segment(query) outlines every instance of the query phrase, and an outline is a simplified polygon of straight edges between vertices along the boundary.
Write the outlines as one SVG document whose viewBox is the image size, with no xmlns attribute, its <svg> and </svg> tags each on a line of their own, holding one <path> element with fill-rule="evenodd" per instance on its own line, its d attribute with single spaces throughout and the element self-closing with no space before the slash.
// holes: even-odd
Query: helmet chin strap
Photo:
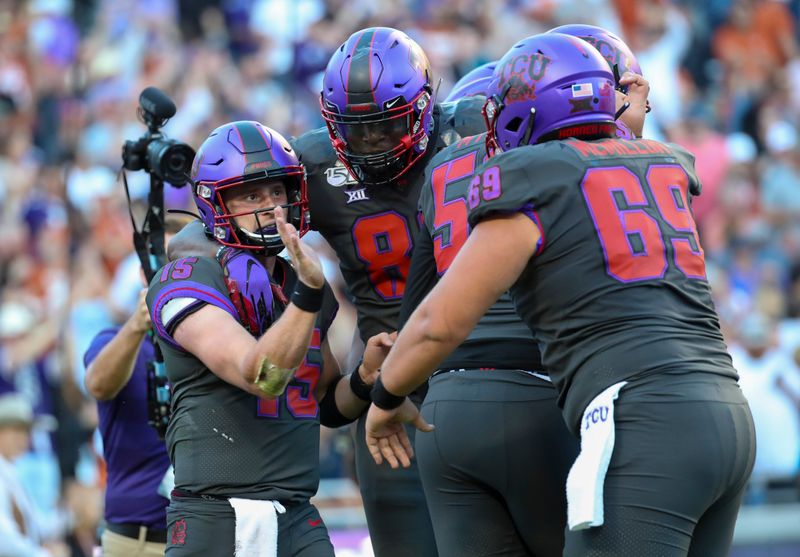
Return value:
<svg viewBox="0 0 800 557">
<path fill-rule="evenodd" d="M 535 123 L 536 110 L 533 106 L 530 110 L 530 116 L 528 120 L 528 124 L 525 132 L 520 143 L 520 146 L 529 144 Z"/>
<path fill-rule="evenodd" d="M 630 102 L 626 101 L 625 101 L 623 105 L 616 111 L 614 118 L 616 120 L 618 120 L 621 116 L 630 106 Z"/>
</svg>

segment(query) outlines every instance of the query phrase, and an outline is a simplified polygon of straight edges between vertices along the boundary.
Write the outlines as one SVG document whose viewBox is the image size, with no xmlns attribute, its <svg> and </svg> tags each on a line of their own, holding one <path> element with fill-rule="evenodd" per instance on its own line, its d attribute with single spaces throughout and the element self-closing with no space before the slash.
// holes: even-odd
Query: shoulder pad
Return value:
<svg viewBox="0 0 800 557">
<path fill-rule="evenodd" d="M 665 144 L 672 150 L 675 155 L 677 160 L 686 171 L 689 177 L 689 191 L 692 196 L 699 196 L 702 191 L 702 186 L 696 174 L 695 163 L 695 157 L 690 151 L 679 145 L 672 143 Z"/>
<path fill-rule="evenodd" d="M 300 160 L 310 172 L 312 168 L 322 164 L 330 164 L 338 160 L 338 158 L 331 144 L 329 134 L 327 128 L 323 127 L 312 130 L 292 140 L 291 143 Z"/>
<path fill-rule="evenodd" d="M 222 309 L 238 320 L 238 315 L 234 306 L 230 300 L 222 276 L 222 269 L 214 259 L 205 257 L 186 257 L 170 262 L 157 272 L 150 284 L 147 296 L 147 301 L 153 325 L 159 337 L 174 347 L 182 349 L 173 339 L 172 334 L 176 326 L 187 316 L 203 305 L 210 304 Z"/>
<path fill-rule="evenodd" d="M 479 95 L 461 98 L 454 103 L 445 103 L 449 106 L 447 110 L 451 115 L 451 126 L 463 137 L 480 134 L 486 131 L 486 126 L 482 111 L 486 100 L 484 96 Z"/>
</svg>

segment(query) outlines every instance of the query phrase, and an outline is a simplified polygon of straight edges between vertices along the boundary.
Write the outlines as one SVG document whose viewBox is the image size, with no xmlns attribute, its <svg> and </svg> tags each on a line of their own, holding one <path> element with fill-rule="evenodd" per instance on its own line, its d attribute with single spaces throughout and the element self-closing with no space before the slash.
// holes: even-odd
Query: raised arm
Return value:
<svg viewBox="0 0 800 557">
<path fill-rule="evenodd" d="M 301 243 L 296 229 L 286 222 L 284 213 L 279 206 L 275 211 L 277 226 L 283 242 L 291 256 L 298 279 L 291 301 L 279 319 L 257 340 L 231 315 L 219 307 L 208 304 L 185 317 L 177 326 L 173 335 L 178 344 L 193 354 L 222 379 L 260 396 L 271 397 L 280 395 L 303 360 L 308 349 L 322 297 L 324 278 L 319 261 L 310 249 Z M 224 340 L 216 343 L 208 343 L 208 331 L 214 331 L 214 338 Z"/>
<path fill-rule="evenodd" d="M 132 375 L 142 341 L 150 328 L 151 323 L 145 299 L 147 290 L 143 289 L 140 294 L 138 304 L 135 310 L 122 327 L 88 364 L 84 381 L 88 393 L 94 398 L 101 401 L 106 401 L 114 398 L 124 388 Z"/>
</svg>

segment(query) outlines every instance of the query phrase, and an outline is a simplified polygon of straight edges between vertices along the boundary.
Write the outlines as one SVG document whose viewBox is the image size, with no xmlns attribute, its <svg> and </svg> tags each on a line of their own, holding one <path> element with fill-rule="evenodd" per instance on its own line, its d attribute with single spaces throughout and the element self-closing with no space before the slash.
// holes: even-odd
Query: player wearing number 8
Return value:
<svg viewBox="0 0 800 557">
<path fill-rule="evenodd" d="M 426 54 L 408 35 L 396 29 L 377 27 L 355 31 L 332 56 L 324 75 L 320 103 L 326 127 L 306 133 L 293 143 L 308 171 L 311 224 L 330 243 L 339 258 L 342 275 L 358 312 L 358 331 L 362 341 L 379 332 L 396 330 L 418 228 L 418 200 L 423 181 L 423 168 L 437 152 L 463 137 L 484 131 L 480 114 L 482 99 L 471 96 L 452 103 L 437 103 L 434 78 Z M 376 467 L 363 444 L 363 420 L 360 420 L 356 443 L 356 468 L 375 557 L 436 557 L 436 547 L 416 466 L 394 474 Z"/>
<path fill-rule="evenodd" d="M 167 555 L 228 555 L 333 557 L 333 550 L 325 527 L 309 498 L 315 494 L 319 479 L 319 424 L 338 426 L 353 420 L 367 406 L 343 379 L 327 344 L 326 333 L 338 307 L 315 256 L 299 240 L 305 228 L 305 180 L 303 168 L 285 138 L 257 122 L 234 122 L 215 129 L 199 149 L 192 168 L 193 194 L 206 231 L 216 239 L 216 257 L 194 256 L 173 260 L 156 273 L 146 298 L 173 392 L 167 445 L 175 470 L 175 486 L 168 509 Z M 382 353 L 382 338 L 370 342 L 365 362 Z M 284 247 L 288 250 L 292 262 L 276 256 Z"/>
<path fill-rule="evenodd" d="M 622 141 L 613 137 L 613 77 L 602 57 L 578 39 L 558 34 L 532 36 L 514 46 L 498 64 L 485 106 L 491 156 L 475 173 L 476 177 L 496 168 L 497 186 L 477 188 L 468 218 L 474 230 L 442 280 L 409 319 L 383 366 L 378 390 L 405 396 L 470 331 L 486 309 L 507 287 L 523 320 L 536 332 L 545 365 L 557 388 L 567 426 L 581 437 L 582 449 L 567 479 L 568 519 L 564 556 L 570 557 L 612 554 L 618 557 L 685 556 L 723 557 L 728 554 L 735 521 L 756 451 L 752 419 L 723 340 L 704 271 L 703 257 L 691 213 L 691 197 L 700 193 L 692 156 L 678 147 L 647 140 Z M 370 408 L 367 424 L 368 444 L 377 459 L 394 458 L 390 437 L 402 434 L 395 423 L 416 417 L 412 407 L 406 403 L 395 409 Z M 533 59 L 546 68 L 543 80 L 534 83 L 527 65 Z"/>
<path fill-rule="evenodd" d="M 354 32 L 332 56 L 325 73 L 321 95 L 321 112 L 328 126 L 301 135 L 292 143 L 308 172 L 311 227 L 320 232 L 336 251 L 345 280 L 358 312 L 358 328 L 363 341 L 378 332 L 395 330 L 408 272 L 414 237 L 418 229 L 418 201 L 424 167 L 437 152 L 463 137 L 482 132 L 481 98 L 465 98 L 453 103 L 437 104 L 430 64 L 421 47 L 400 30 L 376 27 Z"/>
</svg>

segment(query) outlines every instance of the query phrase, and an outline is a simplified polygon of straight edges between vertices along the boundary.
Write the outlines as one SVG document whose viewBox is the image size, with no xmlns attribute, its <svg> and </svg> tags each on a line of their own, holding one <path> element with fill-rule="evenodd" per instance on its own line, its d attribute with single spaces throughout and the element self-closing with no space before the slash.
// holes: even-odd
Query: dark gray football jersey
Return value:
<svg viewBox="0 0 800 557">
<path fill-rule="evenodd" d="M 305 501 L 316 492 L 319 478 L 319 409 L 314 394 L 322 369 L 321 343 L 335 314 L 336 304 L 329 287 L 323 309 L 320 313 L 307 356 L 283 395 L 273 400 L 261 399 L 222 380 L 193 355 L 184 350 L 171 335 L 182 319 L 207 303 L 227 311 L 241 323 L 241 319 L 230 297 L 222 266 L 213 258 L 189 257 L 171 262 L 159 271 L 151 282 L 147 298 L 152 320 L 163 355 L 167 374 L 172 387 L 171 416 L 166 439 L 171 460 L 175 467 L 175 484 L 177 488 L 196 493 L 262 499 Z M 285 307 L 282 291 L 292 291 L 296 276 L 288 263 L 278 258 L 273 279 L 272 316 L 276 320 Z M 225 339 L 216 338 L 213 331 L 208 331 L 207 340 L 225 351 Z"/>
<path fill-rule="evenodd" d="M 439 152 L 426 167 L 424 182 L 419 200 L 419 209 L 422 216 L 422 230 L 416 241 L 407 293 L 401 310 L 401 325 L 447 270 L 469 235 L 467 199 L 474 169 L 486 159 L 485 133 L 465 138 Z M 539 350 L 529 328 L 520 318 L 507 292 L 481 319 L 465 341 L 451 353 L 439 367 L 443 369 L 478 368 L 519 369 L 542 371 L 542 365 Z"/>
<path fill-rule="evenodd" d="M 323 128 L 306 133 L 291 142 L 307 171 L 311 227 L 321 233 L 334 249 L 340 261 L 340 268 L 357 311 L 359 332 L 363 341 L 380 332 L 396 330 L 399 311 L 406 285 L 415 235 L 418 230 L 417 205 L 423 177 L 422 169 L 433 154 L 463 137 L 481 132 L 484 128 L 481 112 L 483 98 L 467 98 L 435 106 L 435 137 L 426 156 L 404 175 L 400 183 L 389 186 L 363 187 L 350 174 L 338 158 L 330 142 L 327 129 Z"/>
<path fill-rule="evenodd" d="M 497 154 L 477 169 L 468 200 L 471 226 L 492 213 L 524 211 L 537 223 L 543 235 L 538 250 L 510 291 L 521 315 L 537 334 L 545 364 L 558 389 L 567 422 L 574 432 L 583 411 L 592 398 L 613 383 L 650 374 L 704 372 L 737 378 L 721 334 L 706 278 L 704 256 L 690 209 L 690 198 L 700 192 L 692 155 L 680 148 L 648 140 L 627 141 L 609 139 L 593 141 L 553 141 Z"/>
</svg>

